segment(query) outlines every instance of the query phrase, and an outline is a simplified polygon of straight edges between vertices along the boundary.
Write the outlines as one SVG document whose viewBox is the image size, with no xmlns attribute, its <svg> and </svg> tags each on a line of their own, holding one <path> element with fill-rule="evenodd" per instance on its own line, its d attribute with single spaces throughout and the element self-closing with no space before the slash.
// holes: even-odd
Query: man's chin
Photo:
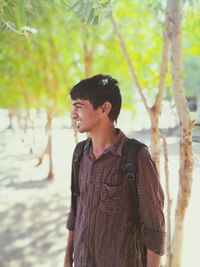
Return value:
<svg viewBox="0 0 200 267">
<path fill-rule="evenodd" d="M 77 127 L 77 131 L 80 133 L 82 133 L 86 132 L 86 130 L 80 127 Z"/>
</svg>

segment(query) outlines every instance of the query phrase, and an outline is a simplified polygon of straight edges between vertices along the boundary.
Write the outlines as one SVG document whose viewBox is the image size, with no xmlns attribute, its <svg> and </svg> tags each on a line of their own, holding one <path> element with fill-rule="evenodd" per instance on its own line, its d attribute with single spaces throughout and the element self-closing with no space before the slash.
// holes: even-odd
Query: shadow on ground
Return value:
<svg viewBox="0 0 200 267">
<path fill-rule="evenodd" d="M 0 242 L 1 255 L 0 257 L 1 267 L 18 266 L 18 267 L 41 266 L 58 266 L 59 258 L 60 254 L 64 253 L 65 239 L 66 233 L 65 228 L 65 224 L 67 211 L 67 207 L 57 194 L 48 196 L 32 197 L 24 203 L 19 200 L 18 203 L 7 203 L 4 201 L 1 205 L 1 210 L 0 214 L 1 220 L 1 228 L 0 233 L 1 237 Z"/>
<path fill-rule="evenodd" d="M 65 227 L 69 204 L 70 197 L 65 184 L 60 181 L 48 182 L 45 177 L 47 172 L 45 164 L 35 168 L 35 160 L 33 156 L 29 155 L 27 151 L 17 139 L 11 141 L 10 134 L 0 133 L 0 158 L 2 163 L 0 173 L 0 220 L 1 224 L 0 231 L 0 266 L 3 267 L 62 267 L 63 260 L 66 242 L 66 231 Z M 17 151 L 14 147 L 17 146 Z M 13 145 L 13 150 L 11 147 Z"/>
</svg>

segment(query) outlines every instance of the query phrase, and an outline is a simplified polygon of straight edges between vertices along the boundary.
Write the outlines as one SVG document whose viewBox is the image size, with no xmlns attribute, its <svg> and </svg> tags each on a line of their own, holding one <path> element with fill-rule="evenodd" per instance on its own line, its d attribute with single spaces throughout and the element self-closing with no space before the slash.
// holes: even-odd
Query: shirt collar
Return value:
<svg viewBox="0 0 200 267">
<path fill-rule="evenodd" d="M 124 143 L 127 141 L 127 137 L 125 135 L 120 129 L 116 128 L 116 130 L 118 133 L 118 135 L 115 141 L 111 146 L 104 150 L 102 154 L 105 154 L 109 152 L 115 155 L 121 156 L 122 155 L 122 151 Z M 92 151 L 92 142 L 91 138 L 88 138 L 88 139 L 85 146 L 84 151 L 88 156 Z"/>
</svg>

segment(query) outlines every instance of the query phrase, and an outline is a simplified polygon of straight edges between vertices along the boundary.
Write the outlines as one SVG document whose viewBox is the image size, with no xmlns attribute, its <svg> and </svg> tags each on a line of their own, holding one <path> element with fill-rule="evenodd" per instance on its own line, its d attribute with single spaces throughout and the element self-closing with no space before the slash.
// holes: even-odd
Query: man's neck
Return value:
<svg viewBox="0 0 200 267">
<path fill-rule="evenodd" d="M 99 130 L 93 133 L 90 133 L 90 136 L 92 140 L 93 150 L 93 154 L 94 154 L 96 158 L 100 155 L 101 155 L 103 151 L 111 146 L 115 141 L 117 137 L 117 132 L 115 128 L 114 129 L 114 125 L 113 127 L 108 127 L 103 129 L 99 129 Z"/>
</svg>

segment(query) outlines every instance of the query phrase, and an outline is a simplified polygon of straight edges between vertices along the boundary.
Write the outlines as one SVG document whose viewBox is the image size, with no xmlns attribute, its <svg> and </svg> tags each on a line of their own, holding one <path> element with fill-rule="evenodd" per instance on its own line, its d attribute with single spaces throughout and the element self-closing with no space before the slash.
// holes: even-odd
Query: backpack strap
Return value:
<svg viewBox="0 0 200 267">
<path fill-rule="evenodd" d="M 137 166 L 137 160 L 138 154 L 140 150 L 142 147 L 146 147 L 146 145 L 134 139 L 128 139 L 128 141 L 124 144 L 122 152 L 121 167 L 122 170 L 125 174 L 128 180 L 129 191 L 131 197 L 133 221 L 136 233 L 136 237 L 137 236 L 139 241 L 138 245 L 140 249 L 143 263 L 143 266 L 146 266 L 147 260 L 147 250 L 141 238 L 142 232 L 142 226 L 140 221 L 139 210 L 138 195 L 136 182 Z"/>
<path fill-rule="evenodd" d="M 79 172 L 80 162 L 82 157 L 85 145 L 88 139 L 78 143 L 75 148 L 72 159 L 71 179 L 71 206 L 74 213 L 76 217 L 77 203 L 77 197 L 80 193 L 79 184 L 79 176 L 78 178 Z"/>
<path fill-rule="evenodd" d="M 138 199 L 138 195 L 136 183 L 137 165 L 137 157 L 139 152 L 142 147 L 146 147 L 146 145 L 134 139 L 129 138 L 125 144 L 124 144 L 122 152 L 121 167 L 122 172 L 125 173 L 128 180 L 130 194 L 131 198 L 133 214 L 133 220 L 136 227 L 137 227 L 140 222 L 139 213 Z"/>
</svg>

